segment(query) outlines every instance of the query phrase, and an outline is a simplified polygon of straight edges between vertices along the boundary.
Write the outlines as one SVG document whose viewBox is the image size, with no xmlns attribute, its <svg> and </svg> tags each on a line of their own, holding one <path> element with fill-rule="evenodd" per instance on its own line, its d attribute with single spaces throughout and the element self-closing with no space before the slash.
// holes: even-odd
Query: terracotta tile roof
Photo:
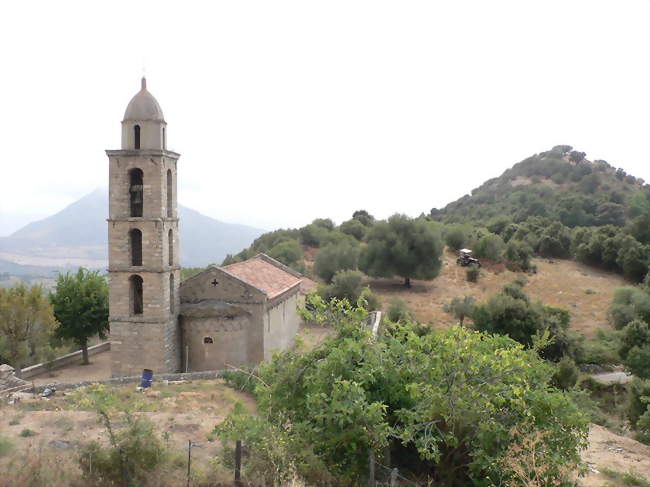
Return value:
<svg viewBox="0 0 650 487">
<path fill-rule="evenodd" d="M 254 286 L 266 293 L 269 299 L 274 298 L 295 286 L 300 285 L 302 278 L 295 276 L 260 257 L 255 257 L 246 261 L 232 264 L 222 267 L 225 271 Z"/>
<path fill-rule="evenodd" d="M 312 291 L 315 291 L 317 288 L 317 283 L 314 281 L 306 277 L 302 277 L 301 282 L 301 291 L 300 289 L 301 294 L 305 295 Z"/>
</svg>

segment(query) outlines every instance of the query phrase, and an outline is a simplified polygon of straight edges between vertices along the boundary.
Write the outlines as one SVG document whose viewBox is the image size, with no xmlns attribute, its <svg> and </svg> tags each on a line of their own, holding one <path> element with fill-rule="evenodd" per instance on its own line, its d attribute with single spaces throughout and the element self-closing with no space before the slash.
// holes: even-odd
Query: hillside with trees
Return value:
<svg viewBox="0 0 650 487">
<path fill-rule="evenodd" d="M 567 227 L 612 225 L 622 227 L 635 221 L 650 210 L 650 188 L 642 179 L 626 173 L 624 169 L 615 167 L 603 160 L 589 161 L 584 152 L 580 152 L 567 145 L 559 145 L 548 151 L 533 155 L 516 164 L 498 177 L 491 179 L 461 198 L 440 209 L 432 209 L 430 213 L 434 219 L 447 223 L 463 223 L 496 225 L 500 222 L 522 223 L 530 217 L 546 217 L 558 221 Z"/>
<path fill-rule="evenodd" d="M 557 146 L 549 151 L 529 157 L 443 209 L 434 209 L 414 220 L 397 214 L 384 221 L 378 221 L 365 210 L 357 210 L 351 218 L 337 226 L 328 218 L 319 218 L 299 229 L 278 230 L 262 235 L 247 249 L 226 258 L 224 264 L 249 258 L 259 252 L 264 252 L 301 272 L 312 271 L 328 284 L 337 271 L 358 269 L 373 277 L 401 276 L 408 287 L 411 278 L 433 279 L 439 272 L 440 241 L 453 251 L 466 247 L 474 249 L 475 256 L 497 264 L 504 263 L 510 268 L 530 272 L 536 271 L 530 260 L 535 257 L 571 259 L 593 267 L 618 273 L 634 282 L 640 282 L 647 275 L 650 258 L 650 186 L 643 181 L 601 160 L 590 162 L 584 153 L 572 150 L 571 146 Z M 312 270 L 308 263 L 315 254 L 319 255 Z"/>
</svg>

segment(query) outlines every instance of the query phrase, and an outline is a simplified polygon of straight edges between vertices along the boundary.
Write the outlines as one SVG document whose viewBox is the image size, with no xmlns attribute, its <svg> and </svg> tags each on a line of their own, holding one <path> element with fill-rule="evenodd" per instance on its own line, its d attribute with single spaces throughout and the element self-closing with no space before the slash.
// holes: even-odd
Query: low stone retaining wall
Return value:
<svg viewBox="0 0 650 487">
<path fill-rule="evenodd" d="M 74 382 L 54 382 L 34 387 L 36 391 L 41 392 L 47 387 L 55 387 L 57 391 L 61 390 L 72 389 L 93 384 L 116 385 L 121 385 L 131 383 L 139 383 L 141 380 L 141 376 L 131 376 L 127 377 L 121 377 L 93 380 Z M 174 373 L 154 375 L 153 380 L 153 385 L 164 380 L 172 381 L 185 380 L 193 380 L 216 379 L 223 370 L 215 370 L 213 371 L 205 371 L 181 373 Z"/>
<path fill-rule="evenodd" d="M 64 367 L 64 366 L 80 362 L 82 359 L 82 351 L 79 350 L 54 359 L 50 362 L 39 363 L 22 369 L 22 378 L 27 379 L 46 372 Z M 91 356 L 106 351 L 110 350 L 110 342 L 107 341 L 90 347 L 88 347 L 88 355 Z"/>
</svg>

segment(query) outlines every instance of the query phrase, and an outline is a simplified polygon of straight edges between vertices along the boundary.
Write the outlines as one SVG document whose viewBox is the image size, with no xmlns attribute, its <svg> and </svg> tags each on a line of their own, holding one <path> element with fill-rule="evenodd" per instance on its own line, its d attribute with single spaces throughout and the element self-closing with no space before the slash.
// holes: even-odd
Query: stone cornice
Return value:
<svg viewBox="0 0 650 487">
<path fill-rule="evenodd" d="M 178 222 L 180 218 L 160 217 L 152 217 L 154 218 L 146 217 L 126 217 L 122 218 L 107 218 L 106 221 L 110 223 L 111 222 L 129 222 L 133 223 L 148 222 Z"/>
<path fill-rule="evenodd" d="M 128 157 L 133 157 L 138 156 L 145 157 L 150 156 L 165 157 L 176 160 L 180 159 L 180 154 L 172 151 L 167 150 L 147 149 L 141 149 L 139 150 L 105 150 L 105 152 L 109 157 L 113 156 Z"/>
<path fill-rule="evenodd" d="M 180 270 L 181 266 L 177 265 L 173 266 L 157 267 L 159 266 L 135 266 L 113 265 L 109 265 L 108 272 L 120 272 L 132 274 L 153 273 L 163 273 Z"/>
<path fill-rule="evenodd" d="M 109 323 L 114 322 L 130 322 L 134 323 L 155 324 L 166 325 L 171 321 L 176 319 L 177 315 L 176 314 L 170 315 L 168 319 L 161 318 L 161 319 L 148 318 L 131 316 L 109 316 Z"/>
</svg>

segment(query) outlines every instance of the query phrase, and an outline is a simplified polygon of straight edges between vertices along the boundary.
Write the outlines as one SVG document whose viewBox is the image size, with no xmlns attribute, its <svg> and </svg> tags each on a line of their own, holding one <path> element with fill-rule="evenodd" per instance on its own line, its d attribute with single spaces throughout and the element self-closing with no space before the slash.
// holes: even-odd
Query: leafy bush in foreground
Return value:
<svg viewBox="0 0 650 487">
<path fill-rule="evenodd" d="M 433 481 L 449 487 L 503 485 L 531 467 L 523 460 L 514 465 L 501 461 L 510 455 L 509 448 L 512 444 L 526 444 L 525 438 L 534 437 L 544 455 L 546 478 L 559 484 L 580 461 L 579 453 L 586 443 L 587 418 L 578 411 L 568 395 L 549 386 L 554 367 L 539 358 L 538 354 L 503 336 L 492 336 L 459 327 L 418 335 L 411 324 L 392 324 L 376 339 L 365 325 L 368 314 L 365 309 L 335 300 L 328 303 L 312 294 L 304 312 L 306 320 L 329 323 L 335 327 L 336 335 L 303 355 L 290 351 L 276 355 L 270 363 L 262 365 L 256 387 L 258 417 L 252 417 L 240 412 L 231 415 L 215 430 L 224 441 L 256 431 L 268 431 L 263 436 L 270 440 L 253 444 L 251 457 L 270 458 L 281 448 L 288 468 L 299 473 L 309 469 L 307 465 L 323 465 L 341 481 L 361 481 L 367 474 L 368 451 L 373 450 L 378 457 L 388 448 L 399 471 L 429 476 Z M 274 471 L 276 464 L 269 460 L 268 471 Z"/>
</svg>

